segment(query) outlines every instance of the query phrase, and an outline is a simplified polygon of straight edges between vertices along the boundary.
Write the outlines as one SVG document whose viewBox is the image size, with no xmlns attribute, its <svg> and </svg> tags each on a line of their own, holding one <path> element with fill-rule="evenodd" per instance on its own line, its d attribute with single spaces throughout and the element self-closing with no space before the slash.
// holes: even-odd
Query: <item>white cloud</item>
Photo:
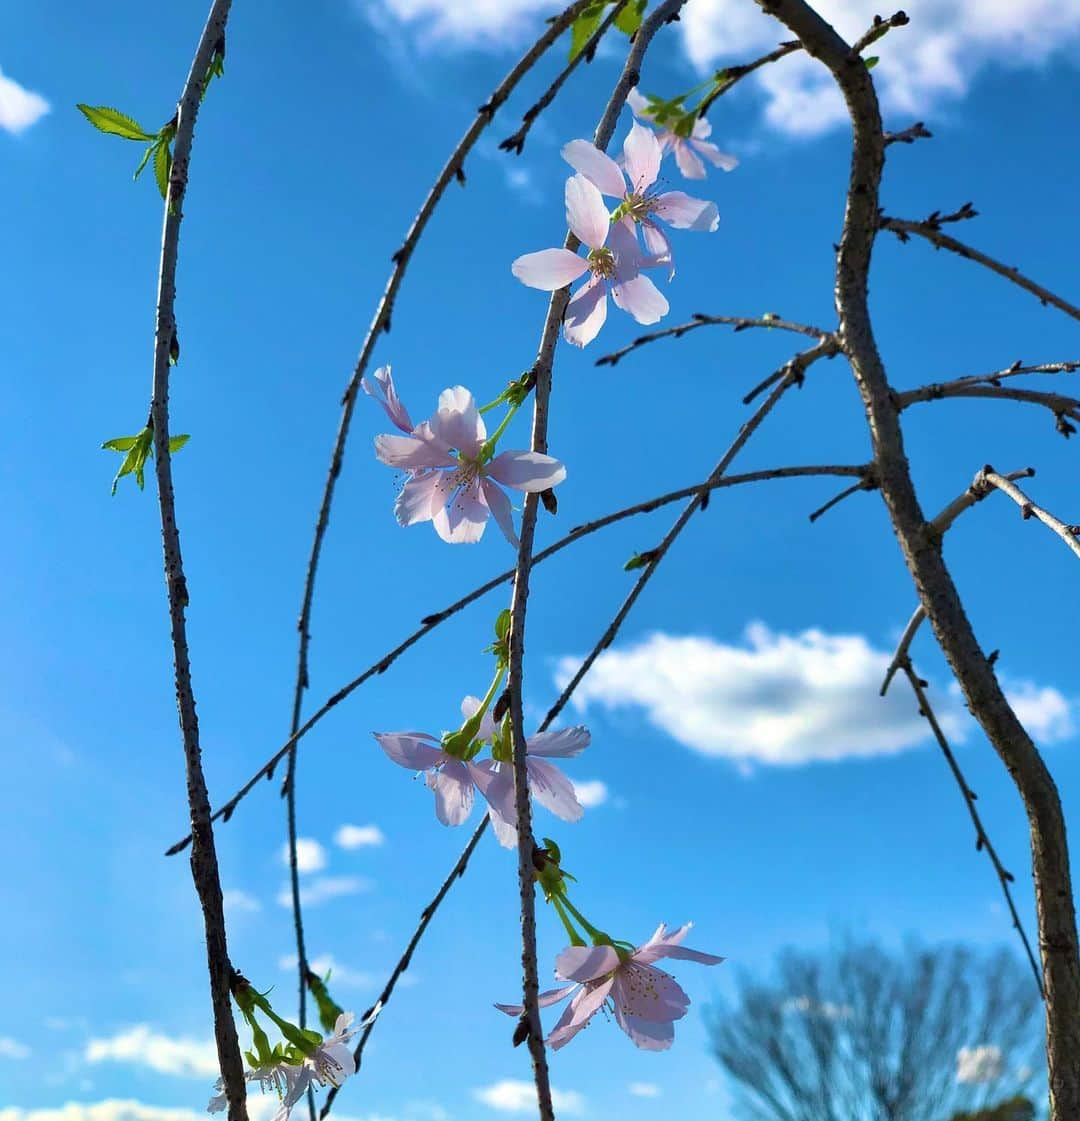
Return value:
<svg viewBox="0 0 1080 1121">
<path fill-rule="evenodd" d="M 814 761 L 893 754 L 921 744 L 929 738 L 928 724 L 918 713 L 909 690 L 894 686 L 883 699 L 878 690 L 892 651 L 876 648 L 861 635 L 833 635 L 814 628 L 792 635 L 772 631 L 760 621 L 747 626 L 742 645 L 729 645 L 710 638 L 656 633 L 634 645 L 602 654 L 575 693 L 574 704 L 580 710 L 593 703 L 609 708 L 641 707 L 652 724 L 686 746 L 705 755 L 776 765 L 797 765 Z M 1005 686 L 1038 737 L 1061 738 L 1072 733 L 1070 702 L 1055 689 L 1005 681 Z M 930 691 L 942 729 L 959 743 L 975 728 L 956 690 Z M 566 685 L 579 663 L 568 656 L 559 660 L 555 676 L 559 688 Z"/>
<path fill-rule="evenodd" d="M 653 1083 L 641 1082 L 633 1082 L 628 1085 L 628 1090 L 631 1095 L 638 1097 L 654 1099 L 661 1095 L 661 1090 L 659 1086 Z"/>
<path fill-rule="evenodd" d="M 870 50 L 881 58 L 873 74 L 886 112 L 895 116 L 928 117 L 964 95 L 981 72 L 993 66 L 1038 67 L 1075 49 L 1080 38 L 1080 0 L 922 0 L 910 9 L 911 24 L 893 30 Z M 536 0 L 362 0 L 376 25 L 394 22 L 423 44 L 499 47 L 539 31 L 544 17 L 560 5 Z M 679 24 L 683 48 L 691 63 L 704 73 L 720 65 L 747 62 L 793 36 L 784 26 L 744 0 L 695 0 L 683 10 Z M 813 136 L 848 120 L 839 94 L 825 67 L 799 52 L 758 70 L 748 81 L 764 99 L 764 118 L 775 130 L 794 135 Z M 817 0 L 815 8 L 851 42 L 867 29 L 881 9 L 878 0 Z M 671 95 L 695 83 L 688 77 L 680 87 L 656 90 Z"/>
<path fill-rule="evenodd" d="M 7 1037 L 0 1037 L 0 1058 L 7 1059 L 20 1060 L 28 1058 L 31 1053 L 30 1048 L 24 1044 L 14 1039 Z"/>
<path fill-rule="evenodd" d="M 320 877 L 300 887 L 300 903 L 305 906 L 315 906 L 334 898 L 366 892 L 373 886 L 371 881 L 359 877 L 347 876 L 338 877 Z M 291 889 L 286 885 L 278 892 L 277 901 L 282 907 L 292 907 Z"/>
<path fill-rule="evenodd" d="M 1000 1078 L 1004 1070 L 1003 1054 L 998 1046 L 986 1044 L 974 1047 L 961 1047 L 957 1054 L 957 1067 L 956 1080 L 960 1083 L 986 1083 L 993 1082 Z"/>
<path fill-rule="evenodd" d="M 530 1082 L 506 1079 L 473 1091 L 474 1097 L 491 1108 L 502 1112 L 519 1113 L 533 1113 L 537 1108 L 537 1096 L 534 1084 Z M 562 1091 L 552 1088 L 552 1101 L 555 1111 L 576 1115 L 584 1112 L 584 1099 L 577 1091 Z"/>
<path fill-rule="evenodd" d="M 324 979 L 330 973 L 330 981 L 333 988 L 341 986 L 359 988 L 371 988 L 378 982 L 374 975 L 353 969 L 340 963 L 328 953 L 309 959 L 308 963 L 311 970 Z M 295 970 L 297 963 L 297 955 L 287 955 L 279 958 L 279 967 L 283 970 Z"/>
<path fill-rule="evenodd" d="M 205 1114 L 196 1112 L 189 1109 L 154 1106 L 132 1100 L 120 1099 L 109 1099 L 93 1103 L 83 1103 L 69 1102 L 60 1107 L 31 1109 L 10 1108 L 0 1108 L 0 1121 L 205 1121 Z"/>
<path fill-rule="evenodd" d="M 382 846 L 386 840 L 385 836 L 379 827 L 373 824 L 362 826 L 344 824 L 337 831 L 334 838 L 337 845 L 346 849 L 354 849 L 362 847 L 375 847 Z"/>
<path fill-rule="evenodd" d="M 219 1076 L 216 1050 L 213 1040 L 200 1041 L 188 1038 L 173 1038 L 155 1033 L 147 1024 L 139 1024 L 110 1038 L 92 1039 L 86 1045 L 84 1057 L 90 1063 L 113 1061 L 146 1066 L 160 1073 L 197 1078 L 213 1078 Z"/>
<path fill-rule="evenodd" d="M 254 913 L 261 910 L 261 905 L 258 900 L 242 890 L 236 889 L 230 889 L 223 892 L 223 903 L 226 911 Z"/>
<path fill-rule="evenodd" d="M 577 781 L 573 783 L 575 793 L 581 805 L 587 808 L 595 808 L 607 802 L 609 797 L 609 791 L 607 785 L 601 780 L 588 780 L 586 781 Z"/>
<path fill-rule="evenodd" d="M 0 128 L 16 134 L 28 128 L 50 111 L 50 104 L 37 93 L 27 90 L 0 71 Z"/>
<path fill-rule="evenodd" d="M 326 853 L 321 844 L 314 839 L 298 837 L 296 843 L 297 867 L 300 873 L 318 872 L 324 869 L 327 863 Z M 285 843 L 281 850 L 281 861 L 287 868 L 290 863 L 289 845 Z"/>
</svg>

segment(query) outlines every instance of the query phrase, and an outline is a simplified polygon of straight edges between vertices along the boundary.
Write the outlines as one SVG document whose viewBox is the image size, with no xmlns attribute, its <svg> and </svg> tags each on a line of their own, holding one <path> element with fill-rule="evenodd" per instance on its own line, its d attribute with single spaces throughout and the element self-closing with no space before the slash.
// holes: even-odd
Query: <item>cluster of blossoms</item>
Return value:
<svg viewBox="0 0 1080 1121">
<path fill-rule="evenodd" d="M 573 140 L 562 148 L 562 156 L 576 172 L 565 184 L 566 219 L 571 232 L 587 252 L 583 257 L 567 248 L 546 249 L 516 258 L 511 272 L 526 285 L 546 291 L 561 289 L 589 272 L 588 280 L 572 295 L 563 320 L 564 338 L 582 348 L 594 339 L 606 320 L 608 295 L 641 324 L 655 324 L 669 309 L 668 302 L 643 270 L 667 268 L 669 282 L 675 273 L 674 254 L 665 227 L 714 232 L 720 220 L 715 204 L 677 191 L 656 191 L 663 155 L 673 151 L 678 166 L 688 178 L 704 177 L 701 155 L 730 170 L 736 162 L 707 141 L 709 123 L 701 118 L 690 137 L 683 138 L 666 131 L 658 135 L 635 119 L 624 142 L 621 164 L 584 139 Z M 639 117 L 647 112 L 647 101 L 635 92 L 631 106 Z M 610 213 L 604 196 L 617 200 Z"/>
<path fill-rule="evenodd" d="M 316 977 L 313 987 L 324 1023 L 332 1024 L 327 1037 L 309 1029 L 302 1029 L 277 1015 L 264 994 L 259 993 L 243 978 L 237 975 L 232 986 L 233 998 L 252 1031 L 254 1049 L 245 1053 L 249 1068 L 245 1073 L 245 1080 L 252 1084 L 257 1083 L 262 1091 L 277 1093 L 280 1104 L 271 1121 L 287 1121 L 293 1106 L 312 1088 L 329 1086 L 339 1087 L 346 1078 L 355 1073 L 355 1062 L 349 1044 L 351 1039 L 379 1013 L 378 1005 L 361 1024 L 353 1026 L 354 1014 L 344 1012 L 331 1001 L 323 983 Z M 223 1080 L 219 1078 L 207 1108 L 210 1113 L 222 1112 L 228 1105 Z M 262 1012 L 282 1033 L 284 1040 L 270 1047 L 268 1038 L 257 1018 L 256 1011 Z"/>
</svg>

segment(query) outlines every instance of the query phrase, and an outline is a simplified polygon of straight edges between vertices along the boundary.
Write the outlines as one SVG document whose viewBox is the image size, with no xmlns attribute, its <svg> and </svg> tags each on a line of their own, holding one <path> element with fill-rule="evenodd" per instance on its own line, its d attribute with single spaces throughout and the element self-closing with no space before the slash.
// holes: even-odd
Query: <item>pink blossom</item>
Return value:
<svg viewBox="0 0 1080 1121">
<path fill-rule="evenodd" d="M 564 248 L 554 248 L 523 255 L 512 263 L 512 273 L 527 286 L 549 291 L 563 288 L 587 272 L 591 275 L 572 297 L 564 318 L 564 337 L 573 345 L 584 347 L 596 337 L 606 318 L 608 291 L 615 303 L 642 324 L 656 323 L 668 310 L 667 300 L 640 270 L 658 263 L 643 257 L 632 231 L 618 224 L 613 226 L 597 185 L 587 177 L 576 175 L 567 180 L 564 192 L 568 227 L 589 251 L 584 258 Z"/>
<path fill-rule="evenodd" d="M 573 140 L 562 148 L 562 157 L 604 194 L 620 200 L 613 216 L 618 226 L 639 227 L 653 263 L 671 263 L 673 258 L 669 239 L 655 219 L 660 219 L 675 228 L 713 232 L 718 228 L 719 218 L 715 203 L 691 197 L 680 191 L 656 193 L 652 189 L 658 177 L 663 152 L 656 135 L 649 129 L 635 121 L 623 144 L 623 169 L 610 157 L 585 140 Z"/>
<path fill-rule="evenodd" d="M 700 156 L 726 172 L 733 171 L 739 162 L 736 157 L 722 151 L 707 139 L 712 133 L 712 126 L 705 117 L 697 117 L 690 137 L 682 137 L 669 130 L 662 128 L 658 135 L 658 140 L 664 153 L 671 151 L 683 176 L 690 179 L 704 179 L 707 171 Z M 634 88 L 627 96 L 627 102 L 636 117 L 655 124 L 649 110 L 649 101 Z"/>
<path fill-rule="evenodd" d="M 571 996 L 570 1003 L 546 1041 L 556 1051 L 567 1043 L 609 1002 L 617 1023 L 638 1048 L 657 1051 L 669 1049 L 674 1039 L 674 1022 L 686 1015 L 691 1000 L 672 976 L 653 964 L 665 956 L 715 966 L 724 958 L 685 948 L 681 944 L 692 924 L 687 924 L 670 934 L 662 923 L 648 941 L 627 956 L 609 945 L 568 947 L 556 959 L 556 978 L 576 983 L 540 994 L 539 1003 L 544 1008 Z M 518 1017 L 522 1006 L 496 1004 L 497 1009 Z"/>
<path fill-rule="evenodd" d="M 562 819 L 571 822 L 580 820 L 584 812 L 569 778 L 545 758 L 567 758 L 579 755 L 590 743 L 590 733 L 584 726 L 577 726 L 553 732 L 540 732 L 526 740 L 526 769 L 531 795 L 543 806 Z M 485 775 L 477 783 L 489 805 L 489 815 L 497 838 L 503 847 L 516 847 L 517 839 L 513 768 L 509 761 L 492 765 L 489 760 Z M 479 739 L 488 740 L 496 734 L 496 725 L 488 712 L 482 720 L 478 734 Z M 474 715 L 481 703 L 477 698 L 469 696 L 462 703 L 461 710 L 466 719 Z"/>
<path fill-rule="evenodd" d="M 490 764 L 477 764 L 453 756 L 442 750 L 439 739 L 425 733 L 413 732 L 373 733 L 380 746 L 390 759 L 399 765 L 415 772 L 425 772 L 426 785 L 434 791 L 436 815 L 441 823 L 448 826 L 461 825 L 472 813 L 477 785 L 484 791 L 491 777 Z"/>
<path fill-rule="evenodd" d="M 387 365 L 376 370 L 372 376 L 376 384 L 374 389 L 366 377 L 361 378 L 361 386 L 365 393 L 377 400 L 382 405 L 390 420 L 401 430 L 410 434 L 414 429 L 408 411 L 397 396 L 391 373 L 391 367 Z"/>
<path fill-rule="evenodd" d="M 547 455 L 529 451 L 507 451 L 489 459 L 486 427 L 472 394 L 461 385 L 442 391 L 436 413 L 405 436 L 386 434 L 375 437 L 376 457 L 382 462 L 410 473 L 394 505 L 398 523 L 404 526 L 430 520 L 441 539 L 451 543 L 475 543 L 482 535 L 491 514 L 510 543 L 517 546 L 510 501 L 502 486 L 526 492 L 540 492 L 561 483 L 567 474 L 561 462 Z M 409 417 L 395 396 L 387 369 L 385 410 L 403 431 Z"/>
</svg>

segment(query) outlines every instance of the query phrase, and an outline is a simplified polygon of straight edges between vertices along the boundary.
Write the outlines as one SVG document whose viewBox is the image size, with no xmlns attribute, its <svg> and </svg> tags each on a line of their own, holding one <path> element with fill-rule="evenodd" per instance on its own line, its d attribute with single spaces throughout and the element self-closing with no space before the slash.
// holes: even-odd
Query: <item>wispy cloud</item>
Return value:
<svg viewBox="0 0 1080 1121">
<path fill-rule="evenodd" d="M 301 886 L 300 895 L 301 904 L 305 906 L 315 906 L 335 898 L 362 893 L 371 890 L 373 883 L 369 880 L 360 877 L 348 876 L 319 877 Z M 277 901 L 281 907 L 292 907 L 291 889 L 286 885 L 278 892 Z"/>
<path fill-rule="evenodd" d="M 574 696 L 579 710 L 596 703 L 609 709 L 640 707 L 653 725 L 691 749 L 707 755 L 775 765 L 797 765 L 815 761 L 894 754 L 927 741 L 928 723 L 919 715 L 909 691 L 894 687 L 884 699 L 877 694 L 892 651 L 875 648 L 865 636 L 832 634 L 816 629 L 786 635 L 756 621 L 747 627 L 742 644 L 728 644 L 709 637 L 654 634 L 639 643 L 602 654 Z M 1035 736 L 1047 741 L 1064 738 L 1073 731 L 1070 702 L 1055 689 L 1026 682 L 1005 682 L 1006 690 Z M 957 690 L 938 691 L 934 699 L 939 719 L 948 735 L 961 742 L 974 728 Z M 562 658 L 556 667 L 556 685 L 564 686 L 578 666 L 578 659 Z"/>
<path fill-rule="evenodd" d="M 607 786 L 603 781 L 597 780 L 573 781 L 574 790 L 578 800 L 584 808 L 595 808 L 607 802 L 609 797 L 609 791 Z"/>
<path fill-rule="evenodd" d="M 310 838 L 298 837 L 296 842 L 297 870 L 302 873 L 309 873 L 321 871 L 326 867 L 327 859 L 323 846 L 317 841 Z M 290 861 L 289 845 L 285 842 L 280 851 L 280 860 L 288 868 Z"/>
<path fill-rule="evenodd" d="M 885 110 L 890 114 L 931 118 L 967 94 L 976 78 L 991 67 L 1037 68 L 1074 53 L 1080 38 L 1080 0 L 923 0 L 911 9 L 911 24 L 893 31 L 873 49 L 880 59 L 873 73 Z M 501 49 L 539 31 L 543 18 L 560 6 L 537 0 L 361 0 L 372 21 L 394 26 L 422 47 Z M 744 0 L 695 0 L 681 13 L 681 44 L 691 66 L 704 74 L 720 65 L 746 62 L 792 36 L 785 27 Z M 847 114 L 833 80 L 823 66 L 800 52 L 756 72 L 748 81 L 762 102 L 764 121 L 775 130 L 791 135 L 815 136 L 847 121 Z M 877 0 L 817 0 L 816 9 L 850 41 L 867 29 L 880 9 Z M 671 95 L 682 90 L 673 88 L 655 91 Z M 682 87 L 695 84 L 688 76 Z"/>
<path fill-rule="evenodd" d="M 238 889 L 228 889 L 223 892 L 223 903 L 226 911 L 253 913 L 259 912 L 261 908 L 259 901 L 245 891 Z"/>
<path fill-rule="evenodd" d="M 386 837 L 378 826 L 373 824 L 358 826 L 344 823 L 335 834 L 335 842 L 338 846 L 350 850 L 363 847 L 376 847 L 381 846 L 386 842 Z"/>
<path fill-rule="evenodd" d="M 999 1046 L 985 1044 L 980 1046 L 960 1048 L 957 1055 L 956 1081 L 960 1083 L 972 1083 L 977 1084 L 993 1082 L 1000 1078 L 1004 1071 L 1004 1056 Z"/>
<path fill-rule="evenodd" d="M 309 959 L 308 963 L 311 970 L 324 979 L 329 973 L 331 984 L 335 989 L 339 987 L 370 989 L 376 985 L 378 980 L 373 974 L 357 970 L 342 964 L 329 954 L 323 954 Z M 279 957 L 279 967 L 283 970 L 294 970 L 297 965 L 297 958 L 294 954 Z"/>
<path fill-rule="evenodd" d="M 50 104 L 40 95 L 23 87 L 0 70 L 0 128 L 16 135 L 30 127 L 51 110 Z"/>
<path fill-rule="evenodd" d="M 652 1099 L 657 1098 L 661 1095 L 661 1090 L 659 1086 L 653 1083 L 643 1082 L 633 1082 L 628 1085 L 628 1090 L 631 1095 L 643 1098 L 648 1098 Z"/>
<path fill-rule="evenodd" d="M 30 1048 L 26 1045 L 17 1040 L 7 1037 L 0 1037 L 0 1059 L 21 1060 L 28 1058 L 31 1053 Z"/>
<path fill-rule="evenodd" d="M 215 1044 L 211 1038 L 204 1041 L 181 1037 L 170 1037 L 155 1032 L 146 1024 L 138 1024 L 111 1037 L 92 1039 L 87 1043 L 84 1058 L 91 1063 L 110 1061 L 148 1067 L 160 1073 L 186 1077 L 211 1078 L 218 1076 L 218 1062 Z"/>
<path fill-rule="evenodd" d="M 537 1097 L 535 1085 L 531 1082 L 505 1079 L 486 1087 L 474 1089 L 473 1096 L 479 1101 L 500 1112 L 517 1113 L 534 1113 L 537 1108 Z M 584 1113 L 584 1100 L 581 1094 L 575 1091 L 562 1091 L 552 1088 L 552 1104 L 557 1112 L 577 1115 Z"/>
</svg>

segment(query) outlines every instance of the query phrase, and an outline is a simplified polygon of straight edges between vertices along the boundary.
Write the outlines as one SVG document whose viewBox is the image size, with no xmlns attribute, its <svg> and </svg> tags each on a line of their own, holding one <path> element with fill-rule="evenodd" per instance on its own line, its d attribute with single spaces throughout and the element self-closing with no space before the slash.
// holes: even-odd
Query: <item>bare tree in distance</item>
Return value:
<svg viewBox="0 0 1080 1121">
<path fill-rule="evenodd" d="M 708 1015 L 711 1050 L 737 1088 L 736 1116 L 757 1121 L 945 1121 L 960 1111 L 981 1110 L 996 1102 L 1001 1110 L 1044 1078 L 1040 999 L 1023 964 L 1008 950 L 980 953 L 958 944 L 927 948 L 909 944 L 894 953 L 871 941 L 842 941 L 815 953 L 789 950 L 779 955 L 773 975 L 767 981 L 739 972 L 735 1000 L 711 1006 Z"/>
</svg>

